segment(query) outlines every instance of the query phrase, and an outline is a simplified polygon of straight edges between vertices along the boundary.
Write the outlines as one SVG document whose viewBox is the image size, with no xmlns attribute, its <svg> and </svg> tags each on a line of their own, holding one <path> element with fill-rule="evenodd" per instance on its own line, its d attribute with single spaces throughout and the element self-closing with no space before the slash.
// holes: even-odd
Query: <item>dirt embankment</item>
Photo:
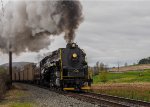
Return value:
<svg viewBox="0 0 150 107">
<path fill-rule="evenodd" d="M 10 85 L 10 81 L 9 76 L 5 73 L 0 73 L 0 100 L 4 94 L 5 93 L 8 88 L 9 90 Z"/>
<path fill-rule="evenodd" d="M 123 67 L 119 67 L 118 69 L 118 67 L 110 69 L 111 72 L 120 72 L 131 71 L 135 71 L 139 70 L 139 71 L 147 69 L 150 69 L 150 64 L 144 64 L 140 65 L 130 66 Z"/>
</svg>

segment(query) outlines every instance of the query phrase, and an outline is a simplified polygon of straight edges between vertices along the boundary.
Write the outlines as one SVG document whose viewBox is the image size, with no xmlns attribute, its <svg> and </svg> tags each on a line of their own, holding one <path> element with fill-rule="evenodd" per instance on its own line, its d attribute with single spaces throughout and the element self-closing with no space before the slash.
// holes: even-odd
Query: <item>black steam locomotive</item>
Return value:
<svg viewBox="0 0 150 107">
<path fill-rule="evenodd" d="M 40 61 L 40 80 L 42 84 L 45 84 L 50 86 L 51 87 L 61 88 L 63 90 L 86 90 L 90 89 L 90 88 L 92 81 L 91 75 L 89 74 L 88 69 L 88 65 L 86 61 L 86 55 L 83 50 L 79 48 L 77 44 L 73 43 L 68 43 L 66 46 L 66 48 L 61 48 L 51 53 L 53 54 L 50 55 L 45 57 L 45 58 Z"/>
</svg>

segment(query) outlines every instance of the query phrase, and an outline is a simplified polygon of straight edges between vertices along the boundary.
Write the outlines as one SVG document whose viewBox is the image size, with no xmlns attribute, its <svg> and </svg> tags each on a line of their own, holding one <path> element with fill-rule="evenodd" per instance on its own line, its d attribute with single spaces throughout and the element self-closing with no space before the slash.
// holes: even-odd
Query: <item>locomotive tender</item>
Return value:
<svg viewBox="0 0 150 107">
<path fill-rule="evenodd" d="M 60 48 L 57 50 L 51 53 L 52 54 L 45 57 L 45 58 L 40 61 L 40 66 L 39 68 L 35 67 L 28 73 L 26 74 L 30 74 L 34 75 L 29 77 L 31 78 L 32 77 L 34 78 L 29 80 L 31 81 L 32 79 L 32 82 L 37 83 L 41 85 L 46 85 L 51 87 L 49 88 L 54 88 L 52 87 L 58 88 L 64 90 L 79 90 L 77 91 L 84 90 L 89 90 L 92 82 L 92 79 L 90 74 L 88 71 L 88 65 L 86 61 L 86 56 L 85 52 L 81 49 L 80 49 L 76 43 L 68 43 L 66 46 L 66 48 Z M 25 81 L 27 80 L 21 79 Z"/>
</svg>

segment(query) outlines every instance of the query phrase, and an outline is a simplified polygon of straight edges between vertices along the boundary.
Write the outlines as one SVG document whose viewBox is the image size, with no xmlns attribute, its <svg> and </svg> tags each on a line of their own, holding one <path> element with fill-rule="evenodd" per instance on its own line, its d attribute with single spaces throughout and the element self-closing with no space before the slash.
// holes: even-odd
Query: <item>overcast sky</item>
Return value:
<svg viewBox="0 0 150 107">
<path fill-rule="evenodd" d="M 76 36 L 75 42 L 82 48 L 84 49 L 87 54 L 87 58 L 89 63 L 89 65 L 93 65 L 98 61 L 103 62 L 108 65 L 111 66 L 116 66 L 118 62 L 122 64 L 126 62 L 130 64 L 137 61 L 142 58 L 150 56 L 150 48 L 149 50 L 150 44 L 150 1 L 138 0 L 109 0 L 111 1 L 105 0 L 82 0 L 81 2 L 83 6 L 84 22 L 82 23 L 77 31 Z M 65 47 L 66 43 L 64 39 L 63 38 L 63 33 L 62 36 L 56 37 L 55 37 L 53 43 L 49 46 L 49 50 L 44 49 L 42 50 L 38 53 L 23 53 L 18 56 L 14 56 L 12 60 L 16 62 L 21 61 L 28 61 L 32 62 L 32 61 L 36 62 L 38 60 L 36 55 L 46 53 L 55 50 L 61 47 Z M 0 53 L 0 64 L 2 64 L 8 62 L 8 55 L 3 55 L 5 54 Z"/>
</svg>

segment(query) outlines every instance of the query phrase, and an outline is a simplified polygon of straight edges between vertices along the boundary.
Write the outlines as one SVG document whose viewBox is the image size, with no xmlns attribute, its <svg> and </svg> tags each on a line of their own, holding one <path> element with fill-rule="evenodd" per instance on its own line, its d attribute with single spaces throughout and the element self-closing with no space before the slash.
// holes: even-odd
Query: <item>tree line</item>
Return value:
<svg viewBox="0 0 150 107">
<path fill-rule="evenodd" d="M 140 60 L 139 60 L 138 64 L 150 64 L 150 57 L 146 58 L 144 58 Z"/>
<path fill-rule="evenodd" d="M 92 74 L 93 76 L 98 75 L 99 75 L 99 77 L 102 83 L 103 81 L 104 83 L 108 81 L 108 66 L 101 62 L 101 63 L 98 61 L 97 61 L 94 67 L 89 67 L 89 71 L 93 73 Z"/>
</svg>

